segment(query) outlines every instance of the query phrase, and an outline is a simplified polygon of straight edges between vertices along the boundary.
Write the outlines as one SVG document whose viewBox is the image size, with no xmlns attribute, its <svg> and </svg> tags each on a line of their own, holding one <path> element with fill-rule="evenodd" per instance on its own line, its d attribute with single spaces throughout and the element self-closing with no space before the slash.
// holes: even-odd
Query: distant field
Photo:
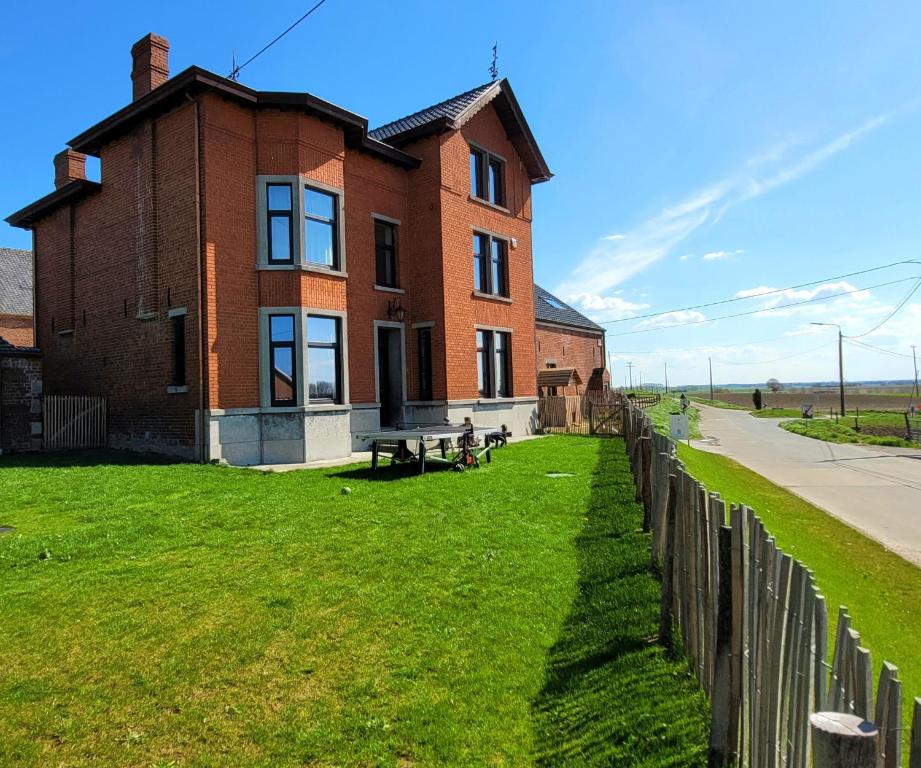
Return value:
<svg viewBox="0 0 921 768">
<path fill-rule="evenodd" d="M 802 404 L 813 403 L 817 412 L 823 411 L 827 413 L 829 409 L 838 410 L 838 393 L 823 393 L 819 395 L 803 392 L 784 392 L 774 393 L 762 391 L 764 407 L 769 408 L 773 407 L 798 409 Z M 876 410 L 905 411 L 908 404 L 908 394 L 846 394 L 846 406 L 849 412 L 856 408 L 863 410 Z M 713 399 L 738 406 L 752 407 L 752 393 L 729 392 L 723 393 L 716 392 Z"/>
</svg>

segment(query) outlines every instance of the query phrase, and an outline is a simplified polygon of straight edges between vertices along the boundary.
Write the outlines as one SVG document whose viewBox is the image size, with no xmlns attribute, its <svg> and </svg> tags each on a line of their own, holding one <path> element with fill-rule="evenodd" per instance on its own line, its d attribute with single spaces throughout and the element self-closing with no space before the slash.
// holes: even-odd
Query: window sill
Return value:
<svg viewBox="0 0 921 768">
<path fill-rule="evenodd" d="M 373 286 L 375 290 L 385 292 L 400 294 L 405 294 L 405 289 L 397 287 L 392 287 L 376 284 Z"/>
<path fill-rule="evenodd" d="M 513 300 L 509 297 L 494 294 L 485 293 L 474 290 L 471 295 L 475 298 L 494 301 L 502 303 L 511 304 Z"/>
<path fill-rule="evenodd" d="M 479 397 L 476 402 L 479 404 L 488 404 L 511 403 L 517 402 L 519 399 L 513 396 L 507 396 L 503 397 Z"/>
<path fill-rule="evenodd" d="M 485 199 L 477 197 L 472 194 L 468 196 L 469 201 L 489 208 L 502 213 L 509 214 L 511 213 L 510 209 L 500 205 L 491 202 Z"/>
<path fill-rule="evenodd" d="M 150 310 L 146 311 L 141 311 L 136 314 L 136 319 L 142 321 L 148 321 L 155 320 L 159 319 L 159 313 L 155 311 Z"/>
<path fill-rule="evenodd" d="M 344 411 L 350 411 L 352 408 L 350 404 L 344 403 L 314 403 L 304 407 L 304 412 L 321 412 Z"/>
<path fill-rule="evenodd" d="M 262 271 L 303 271 L 317 273 L 339 278 L 348 278 L 348 273 L 344 271 L 340 271 L 329 268 L 316 265 L 303 263 L 291 264 L 266 264 L 262 263 L 257 265 L 257 270 Z"/>
<path fill-rule="evenodd" d="M 65 329 L 57 332 L 58 337 L 71 337 L 74 333 L 74 329 Z"/>
<path fill-rule="evenodd" d="M 188 385 L 172 385 L 167 387 L 167 394 L 183 394 L 188 392 Z"/>
</svg>

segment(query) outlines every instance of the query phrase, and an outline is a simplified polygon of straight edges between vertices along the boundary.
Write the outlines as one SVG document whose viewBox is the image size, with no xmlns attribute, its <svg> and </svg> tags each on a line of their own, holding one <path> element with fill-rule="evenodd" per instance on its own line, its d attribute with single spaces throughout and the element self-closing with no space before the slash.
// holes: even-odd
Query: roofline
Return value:
<svg viewBox="0 0 921 768">
<path fill-rule="evenodd" d="M 368 136 L 368 123 L 366 118 L 306 92 L 288 92 L 258 91 L 199 67 L 192 66 L 168 80 L 163 84 L 70 140 L 67 144 L 80 153 L 97 156 L 103 146 L 115 137 L 149 115 L 169 108 L 187 94 L 209 90 L 256 108 L 301 109 L 322 119 L 335 123 L 345 130 L 347 144 L 407 168 L 417 168 L 422 163 L 419 159 Z"/>
<path fill-rule="evenodd" d="M 577 330 L 586 332 L 590 332 L 597 335 L 602 336 L 606 334 L 606 329 L 597 325 L 578 325 L 557 321 L 545 320 L 535 316 L 535 324 L 545 326 L 570 330 Z M 587 321 L 590 323 L 593 321 Z"/>
<path fill-rule="evenodd" d="M 15 227 L 30 229 L 40 219 L 50 213 L 53 209 L 66 202 L 71 202 L 94 193 L 100 189 L 101 185 L 97 182 L 84 179 L 74 180 L 7 217 L 5 221 Z"/>
<path fill-rule="evenodd" d="M 6 356 L 27 357 L 40 357 L 41 353 L 40 349 L 33 347 L 20 347 L 13 345 L 5 339 L 4 340 L 10 346 L 0 345 L 0 357 Z"/>
<path fill-rule="evenodd" d="M 526 120 L 507 78 L 502 78 L 484 92 L 461 112 L 454 121 L 444 116 L 387 137 L 387 142 L 395 146 L 401 146 L 424 137 L 458 129 L 486 104 L 503 95 L 507 98 L 509 110 L 520 129 L 522 138 L 533 156 L 536 172 L 531 175 L 530 180 L 532 184 L 542 183 L 553 177 Z"/>
</svg>

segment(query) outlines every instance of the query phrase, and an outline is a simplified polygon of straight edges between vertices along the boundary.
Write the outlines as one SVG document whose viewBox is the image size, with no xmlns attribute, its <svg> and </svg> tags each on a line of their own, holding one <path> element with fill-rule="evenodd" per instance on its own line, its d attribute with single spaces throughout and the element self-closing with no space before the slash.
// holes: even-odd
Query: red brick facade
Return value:
<svg viewBox="0 0 921 768">
<path fill-rule="evenodd" d="M 511 333 L 511 403 L 536 398 L 530 177 L 495 108 L 488 103 L 458 129 L 435 133 L 393 150 L 357 145 L 351 124 L 311 109 L 263 107 L 225 93 L 236 85 L 205 72 L 218 86 L 192 87 L 161 108 L 142 111 L 97 142 L 72 142 L 100 154 L 102 179 L 98 187 L 82 181 L 82 155 L 69 149 L 56 163 L 58 193 L 77 194 L 20 221 L 34 231 L 37 341 L 45 357 L 45 393 L 107 394 L 113 443 L 162 449 L 208 458 L 211 424 L 201 415 L 264 410 L 261 308 L 302 308 L 340 313 L 347 331 L 347 406 L 375 404 L 376 321 L 389 321 L 388 308 L 399 302 L 404 310 L 406 403 L 420 399 L 415 325 L 432 324 L 432 403 L 477 402 L 476 328 L 482 326 Z M 336 189 L 344 210 L 344 271 L 323 273 L 306 268 L 260 268 L 258 183 L 265 176 L 298 177 Z M 473 291 L 472 238 L 476 228 L 508 238 L 508 299 L 480 298 Z M 470 140 L 505 159 L 506 208 L 499 208 L 470 198 Z M 142 107 L 168 88 L 163 38 L 147 37 L 133 49 L 135 98 Z M 374 213 L 397 221 L 400 293 L 375 289 Z M 185 312 L 186 385 L 172 386 L 174 348 L 172 315 Z"/>
<path fill-rule="evenodd" d="M 606 369 L 602 375 L 593 379 L 593 371 L 606 368 L 603 333 L 572 329 L 538 323 L 536 327 L 537 357 L 538 370 L 550 367 L 555 368 L 575 368 L 582 383 L 578 386 L 558 387 L 556 395 L 571 395 L 580 394 L 590 388 L 601 388 L 611 382 Z"/>
<path fill-rule="evenodd" d="M 0 314 L 0 338 L 4 339 L 14 346 L 27 347 L 32 347 L 34 342 L 33 325 L 33 320 L 31 316 L 24 315 Z"/>
</svg>

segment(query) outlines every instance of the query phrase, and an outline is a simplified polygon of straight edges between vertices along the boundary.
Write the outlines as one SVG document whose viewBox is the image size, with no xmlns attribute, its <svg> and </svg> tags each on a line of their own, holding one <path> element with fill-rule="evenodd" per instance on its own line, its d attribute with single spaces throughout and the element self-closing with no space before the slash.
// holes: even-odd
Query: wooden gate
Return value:
<svg viewBox="0 0 921 768">
<path fill-rule="evenodd" d="M 616 435 L 622 434 L 622 421 L 623 399 L 619 393 L 592 390 L 579 395 L 555 396 L 541 397 L 538 402 L 538 415 L 541 428 L 545 433 Z"/>
<path fill-rule="evenodd" d="M 590 432 L 594 435 L 623 435 L 623 406 L 619 403 L 615 404 L 609 403 L 590 403 Z"/>
<path fill-rule="evenodd" d="M 100 396 L 48 395 L 43 398 L 43 433 L 45 450 L 78 449 L 105 447 L 107 443 L 106 397 Z"/>
</svg>

